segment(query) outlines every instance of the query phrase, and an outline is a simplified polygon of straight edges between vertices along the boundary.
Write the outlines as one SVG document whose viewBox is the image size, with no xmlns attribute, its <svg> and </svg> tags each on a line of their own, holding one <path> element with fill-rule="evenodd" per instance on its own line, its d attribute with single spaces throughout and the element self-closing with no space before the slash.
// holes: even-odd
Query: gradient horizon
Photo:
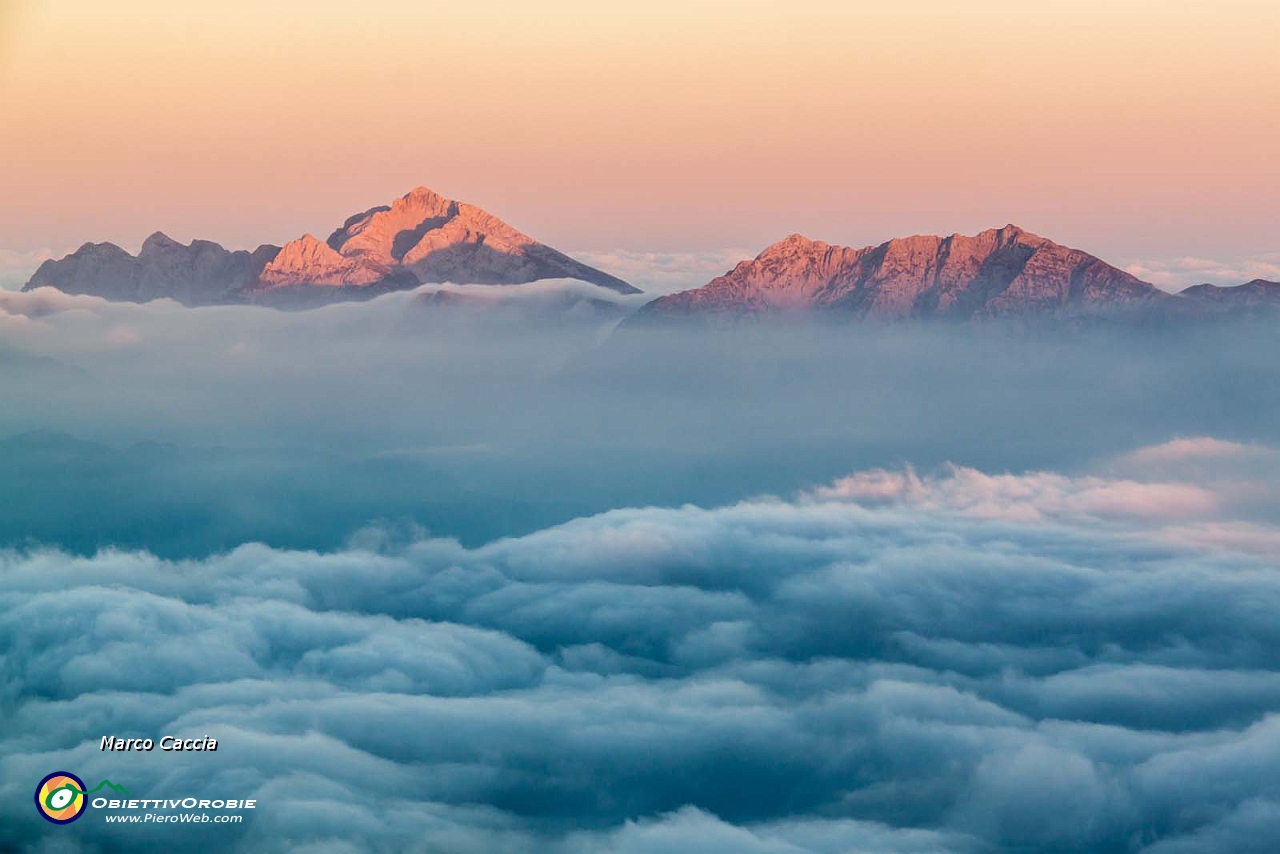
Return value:
<svg viewBox="0 0 1280 854">
<path fill-rule="evenodd" d="M 237 247 L 290 240 L 422 184 L 489 209 L 554 246 L 682 251 L 734 246 L 761 247 L 791 232 L 855 246 L 904 234 L 973 232 L 1010 221 L 1119 263 L 1141 258 L 1248 256 L 1274 252 L 1280 244 L 1280 58 L 1272 48 L 1280 27 L 1280 7 L 1272 3 L 1048 3 L 1032 7 L 998 0 L 957 9 L 949 4 L 725 3 L 491 3 L 469 8 L 381 4 L 281 3 L 265 11 L 245 2 L 179 9 L 150 0 L 106 4 L 17 0 L 0 5 L 0 104 L 8 121 L 0 143 L 0 244 L 16 252 L 107 239 L 132 247 L 157 228 L 185 241 L 197 236 Z"/>
</svg>

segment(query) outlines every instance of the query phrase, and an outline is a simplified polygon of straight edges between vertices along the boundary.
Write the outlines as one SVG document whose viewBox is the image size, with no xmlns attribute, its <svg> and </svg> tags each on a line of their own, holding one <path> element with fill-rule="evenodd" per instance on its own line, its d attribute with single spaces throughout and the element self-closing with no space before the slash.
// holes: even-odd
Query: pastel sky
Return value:
<svg viewBox="0 0 1280 854">
<path fill-rule="evenodd" d="M 481 205 L 541 239 L 567 249 L 684 251 L 761 246 L 794 231 L 859 246 L 902 234 L 971 232 L 1010 221 L 1112 260 L 1254 257 L 1280 250 L 1280 7 L 1274 0 L 1080 0 L 887 3 L 731 0 L 491 0 L 487 2 L 262 2 L 174 3 L 157 0 L 0 0 L 0 249 L 19 253 L 108 239 L 134 249 L 151 230 L 244 246 L 328 231 L 348 215 L 422 185 Z"/>
</svg>

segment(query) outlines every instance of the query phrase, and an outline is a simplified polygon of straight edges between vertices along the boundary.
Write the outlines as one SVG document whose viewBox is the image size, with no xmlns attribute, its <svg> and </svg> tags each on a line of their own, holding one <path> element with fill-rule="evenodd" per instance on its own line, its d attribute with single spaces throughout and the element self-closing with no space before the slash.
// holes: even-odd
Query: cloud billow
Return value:
<svg viewBox="0 0 1280 854">
<path fill-rule="evenodd" d="M 953 466 L 934 473 L 863 472 L 786 500 L 762 498 L 723 507 L 620 509 L 471 549 L 445 539 L 321 554 L 248 545 L 207 559 L 172 562 L 121 550 L 80 559 L 55 550 L 7 553 L 0 562 L 0 704 L 7 725 L 0 739 L 0 842 L 20 846 L 56 841 L 25 802 L 28 785 L 55 767 L 128 782 L 132 791 L 259 798 L 252 822 L 200 832 L 206 850 L 693 851 L 1263 851 L 1280 844 L 1280 627 L 1280 568 L 1262 543 L 1278 531 L 1266 512 L 1277 454 L 1264 447 L 1186 440 L 1117 459 L 1089 475 L 992 475 Z M 161 828 L 129 837 L 90 817 L 60 837 L 103 852 L 191 843 L 190 832 Z M 209 755 L 101 754 L 100 737 L 168 734 L 217 736 L 220 750 Z"/>
</svg>

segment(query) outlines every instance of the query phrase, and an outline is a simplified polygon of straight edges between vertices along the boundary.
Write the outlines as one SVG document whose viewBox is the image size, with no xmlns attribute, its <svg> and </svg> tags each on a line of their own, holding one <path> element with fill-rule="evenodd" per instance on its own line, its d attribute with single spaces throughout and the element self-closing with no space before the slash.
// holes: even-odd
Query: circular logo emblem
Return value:
<svg viewBox="0 0 1280 854">
<path fill-rule="evenodd" d="M 66 824 L 76 820 L 82 815 L 86 805 L 85 788 L 82 780 L 70 772 L 56 772 L 48 775 L 40 781 L 35 792 L 35 804 L 42 817 L 51 823 Z"/>
</svg>

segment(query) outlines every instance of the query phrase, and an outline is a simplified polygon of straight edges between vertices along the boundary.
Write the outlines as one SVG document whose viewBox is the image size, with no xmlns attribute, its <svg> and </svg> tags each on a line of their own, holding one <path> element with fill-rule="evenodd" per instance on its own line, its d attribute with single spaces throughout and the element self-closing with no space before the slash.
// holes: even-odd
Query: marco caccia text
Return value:
<svg viewBox="0 0 1280 854">
<path fill-rule="evenodd" d="M 173 736 L 164 736 L 159 741 L 159 748 L 163 751 L 216 751 L 218 747 L 217 740 L 206 736 L 198 738 L 181 738 Z M 152 751 L 156 745 L 152 739 L 122 738 L 111 736 L 104 736 L 101 741 L 101 751 Z"/>
</svg>

